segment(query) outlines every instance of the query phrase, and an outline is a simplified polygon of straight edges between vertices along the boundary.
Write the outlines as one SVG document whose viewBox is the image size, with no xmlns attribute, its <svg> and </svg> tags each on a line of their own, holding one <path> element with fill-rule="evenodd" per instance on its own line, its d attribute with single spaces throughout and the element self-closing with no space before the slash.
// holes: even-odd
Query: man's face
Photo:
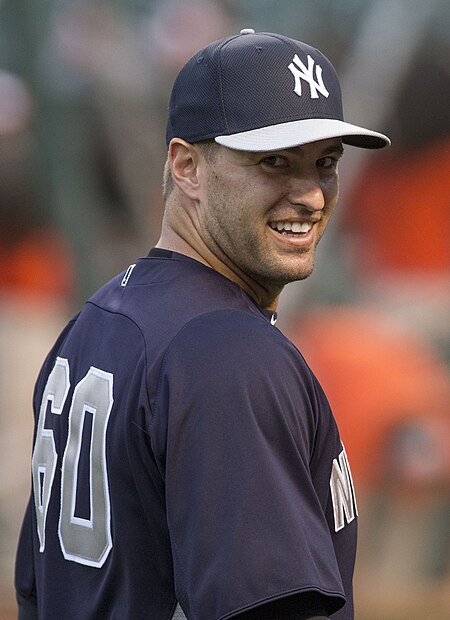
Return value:
<svg viewBox="0 0 450 620">
<path fill-rule="evenodd" d="M 337 163 L 342 153 L 341 139 L 328 139 L 287 150 L 259 153 L 241 152 L 219 147 L 216 157 L 208 164 L 207 179 L 207 196 L 200 212 L 204 240 L 213 252 L 232 269 L 243 272 L 266 288 L 283 287 L 286 283 L 306 278 L 313 270 L 316 247 L 326 227 L 338 198 L 338 186 Z"/>
</svg>

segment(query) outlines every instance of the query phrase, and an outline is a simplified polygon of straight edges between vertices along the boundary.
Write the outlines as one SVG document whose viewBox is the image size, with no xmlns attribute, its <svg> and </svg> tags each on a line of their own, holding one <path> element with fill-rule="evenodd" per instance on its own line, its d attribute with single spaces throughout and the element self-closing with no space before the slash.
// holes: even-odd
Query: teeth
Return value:
<svg viewBox="0 0 450 620">
<path fill-rule="evenodd" d="M 271 222 L 270 224 L 271 228 L 280 232 L 283 231 L 291 231 L 295 233 L 306 233 L 310 231 L 312 227 L 312 224 L 307 222 L 302 223 L 298 222 Z"/>
</svg>

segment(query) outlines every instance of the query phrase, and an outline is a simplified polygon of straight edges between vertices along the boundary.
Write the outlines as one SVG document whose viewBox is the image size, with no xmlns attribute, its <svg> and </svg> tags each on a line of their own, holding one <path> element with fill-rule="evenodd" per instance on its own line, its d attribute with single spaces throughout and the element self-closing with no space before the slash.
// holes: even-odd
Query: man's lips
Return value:
<svg viewBox="0 0 450 620">
<path fill-rule="evenodd" d="M 301 248 L 308 248 L 313 244 L 315 237 L 315 226 L 316 222 L 308 221 L 304 222 L 292 221 L 272 221 L 267 223 L 277 240 L 284 244 Z"/>
<path fill-rule="evenodd" d="M 314 222 L 307 221 L 303 222 L 295 221 L 272 221 L 274 222 L 269 222 L 269 226 L 274 230 L 276 230 L 281 233 L 285 233 L 303 234 L 307 233 L 313 228 Z"/>
</svg>

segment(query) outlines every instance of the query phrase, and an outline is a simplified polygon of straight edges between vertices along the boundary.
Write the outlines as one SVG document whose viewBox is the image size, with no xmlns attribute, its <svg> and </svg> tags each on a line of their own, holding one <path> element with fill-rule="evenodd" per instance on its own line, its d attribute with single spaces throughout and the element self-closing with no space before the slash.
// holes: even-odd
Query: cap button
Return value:
<svg viewBox="0 0 450 620">
<path fill-rule="evenodd" d="M 242 35 L 251 34 L 255 34 L 255 30 L 251 28 L 245 28 L 240 31 L 241 36 Z"/>
</svg>

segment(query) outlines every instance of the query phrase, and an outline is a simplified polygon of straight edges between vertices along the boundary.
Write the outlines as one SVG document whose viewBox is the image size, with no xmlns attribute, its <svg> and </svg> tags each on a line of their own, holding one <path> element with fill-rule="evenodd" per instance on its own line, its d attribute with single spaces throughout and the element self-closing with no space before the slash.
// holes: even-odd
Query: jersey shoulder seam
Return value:
<svg viewBox="0 0 450 620">
<path fill-rule="evenodd" d="M 101 311 L 120 316 L 126 319 L 135 326 L 138 331 L 139 332 L 143 342 L 144 352 L 144 368 L 145 378 L 147 378 L 148 369 L 147 350 L 147 345 L 144 333 L 140 326 L 133 318 L 126 314 L 122 312 L 115 311 L 104 307 L 89 299 L 86 303 L 96 307 Z M 153 419 L 153 412 L 151 402 L 150 395 L 148 391 L 148 383 L 145 379 L 145 393 L 147 398 L 147 402 L 149 409 L 151 413 L 151 419 Z"/>
</svg>

